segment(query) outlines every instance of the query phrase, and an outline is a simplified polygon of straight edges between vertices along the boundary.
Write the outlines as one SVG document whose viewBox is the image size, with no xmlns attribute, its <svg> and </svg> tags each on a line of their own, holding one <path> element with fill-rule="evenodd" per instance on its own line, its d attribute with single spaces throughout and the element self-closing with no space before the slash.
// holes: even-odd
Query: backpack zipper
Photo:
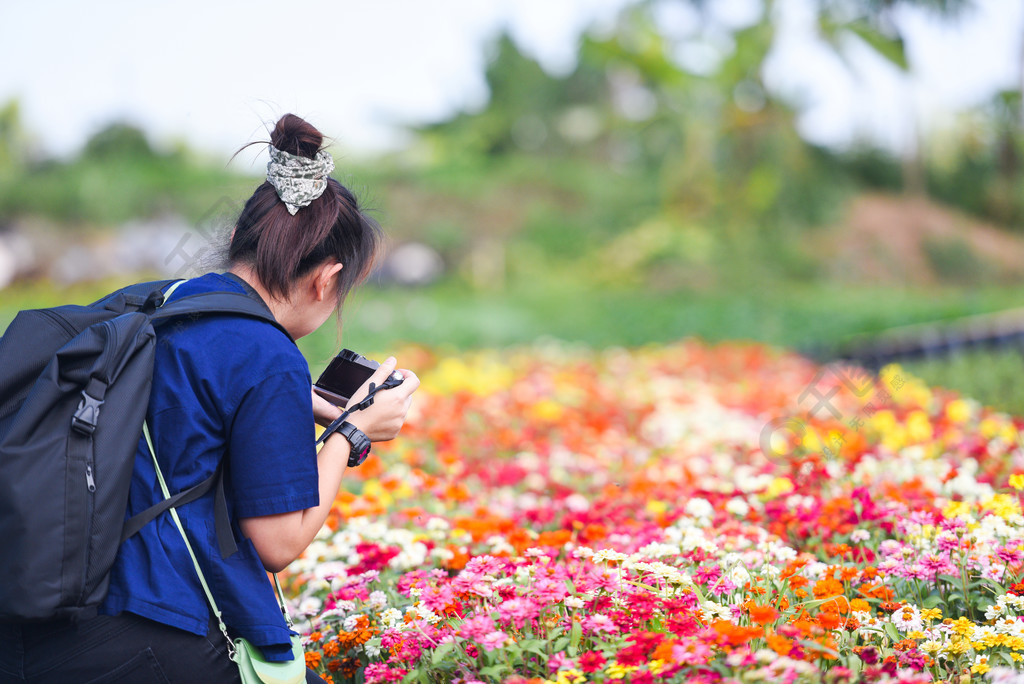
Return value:
<svg viewBox="0 0 1024 684">
<path fill-rule="evenodd" d="M 87 456 L 85 472 L 88 492 L 87 499 L 88 537 L 85 541 L 85 562 L 83 565 L 80 603 L 87 599 L 88 581 L 91 553 L 91 544 L 92 532 L 95 525 L 95 498 L 96 486 L 93 468 L 94 464 L 95 442 L 95 433 L 87 437 L 90 441 L 90 448 Z M 111 345 L 116 349 L 118 336 L 116 327 L 110 320 L 101 322 L 109 332 Z"/>
<path fill-rule="evenodd" d="M 72 336 L 77 335 L 79 331 L 77 330 L 60 315 L 48 309 L 38 309 L 39 313 L 43 314 L 44 317 L 49 319 L 55 323 L 68 334 Z"/>
</svg>

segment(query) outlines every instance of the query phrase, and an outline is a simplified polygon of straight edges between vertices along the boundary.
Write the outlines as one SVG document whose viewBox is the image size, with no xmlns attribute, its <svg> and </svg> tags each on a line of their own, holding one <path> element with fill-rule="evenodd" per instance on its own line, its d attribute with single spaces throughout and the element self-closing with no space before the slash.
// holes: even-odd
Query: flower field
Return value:
<svg viewBox="0 0 1024 684">
<path fill-rule="evenodd" d="M 947 391 L 927 387 L 896 366 L 876 376 L 843 366 L 819 366 L 792 354 L 754 344 L 707 345 L 687 340 L 671 346 L 596 352 L 558 345 L 444 356 L 416 347 L 398 354 L 401 365 L 416 369 L 423 383 L 401 438 L 375 447 L 375 457 L 349 473 L 328 525 L 285 579 L 307 643 L 307 662 L 330 682 L 368 682 L 851 682 L 1014 681 L 1024 653 L 1024 523 L 1018 490 L 1024 487 L 1020 421 Z"/>
</svg>

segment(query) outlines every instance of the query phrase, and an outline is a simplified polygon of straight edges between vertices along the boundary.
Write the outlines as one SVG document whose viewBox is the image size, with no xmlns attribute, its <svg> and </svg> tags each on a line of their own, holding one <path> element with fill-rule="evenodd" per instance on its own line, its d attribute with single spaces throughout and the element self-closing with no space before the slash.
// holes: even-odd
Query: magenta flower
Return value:
<svg viewBox="0 0 1024 684">
<path fill-rule="evenodd" d="M 502 631 L 494 631 L 485 635 L 480 641 L 485 650 L 490 651 L 500 648 L 506 645 L 510 640 L 507 634 Z"/>
</svg>

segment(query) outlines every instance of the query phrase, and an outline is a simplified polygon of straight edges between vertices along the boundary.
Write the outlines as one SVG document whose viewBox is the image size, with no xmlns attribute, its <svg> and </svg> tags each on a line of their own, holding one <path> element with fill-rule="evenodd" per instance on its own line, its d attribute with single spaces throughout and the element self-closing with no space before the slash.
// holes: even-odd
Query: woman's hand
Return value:
<svg viewBox="0 0 1024 684">
<path fill-rule="evenodd" d="M 403 426 L 405 418 L 411 404 L 413 392 L 419 387 L 420 381 L 412 371 L 401 368 L 400 372 L 405 380 L 396 387 L 375 392 L 372 405 L 362 410 L 353 412 L 346 420 L 354 425 L 365 434 L 373 442 L 387 441 L 395 438 Z M 355 392 L 348 405 L 353 406 L 367 396 L 370 382 L 379 387 L 395 370 L 397 362 L 393 356 L 384 361 L 367 382 Z M 335 416 L 340 415 L 340 410 Z"/>
<path fill-rule="evenodd" d="M 318 394 L 314 389 L 312 393 L 313 414 L 316 423 L 324 427 L 328 426 L 337 418 L 341 415 L 343 410 Z"/>
</svg>

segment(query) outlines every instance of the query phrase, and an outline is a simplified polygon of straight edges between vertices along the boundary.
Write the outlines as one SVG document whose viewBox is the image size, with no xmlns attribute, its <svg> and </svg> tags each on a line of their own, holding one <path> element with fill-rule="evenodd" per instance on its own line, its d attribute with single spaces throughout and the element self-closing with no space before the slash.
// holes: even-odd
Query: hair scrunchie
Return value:
<svg viewBox="0 0 1024 684">
<path fill-rule="evenodd" d="M 328 176 L 335 168 L 331 155 L 321 149 L 313 159 L 282 151 L 271 145 L 269 149 L 270 157 L 267 167 L 267 179 L 275 189 L 291 215 L 295 215 L 300 208 L 307 206 L 314 200 L 320 197 L 326 189 Z"/>
</svg>

